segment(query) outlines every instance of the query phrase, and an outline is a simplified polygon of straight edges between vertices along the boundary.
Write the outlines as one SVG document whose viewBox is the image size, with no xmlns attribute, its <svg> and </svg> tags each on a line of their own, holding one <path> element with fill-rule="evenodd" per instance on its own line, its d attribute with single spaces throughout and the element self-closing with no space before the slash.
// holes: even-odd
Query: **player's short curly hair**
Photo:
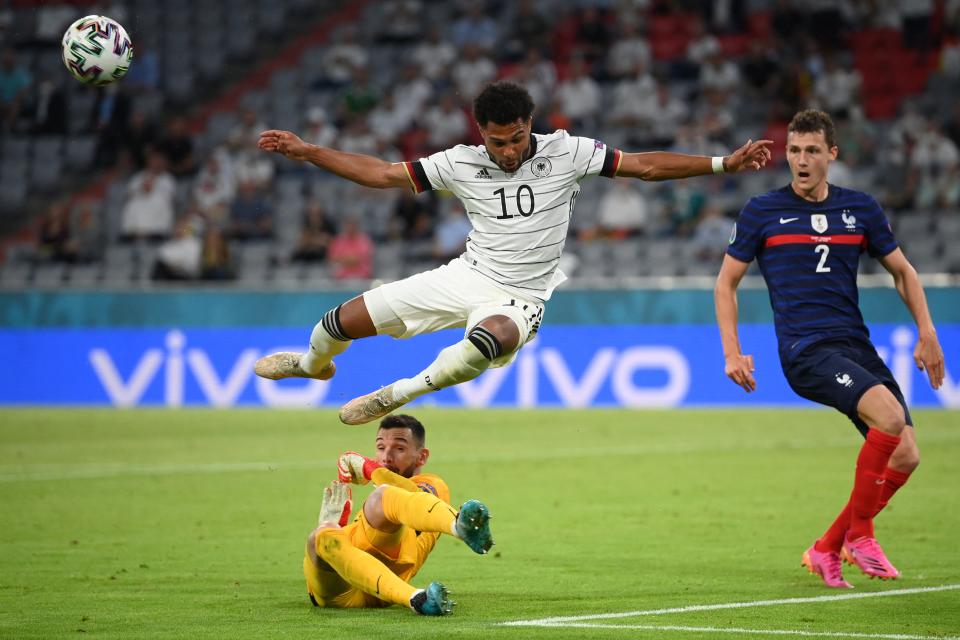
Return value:
<svg viewBox="0 0 960 640">
<path fill-rule="evenodd" d="M 824 111 L 816 109 L 808 109 L 798 112 L 792 119 L 788 127 L 788 133 L 812 133 L 823 132 L 828 148 L 832 148 L 836 145 L 835 138 L 835 126 L 830 116 Z"/>
<path fill-rule="evenodd" d="M 502 81 L 488 84 L 474 100 L 473 110 L 477 123 L 483 128 L 490 122 L 502 125 L 512 124 L 518 120 L 525 122 L 531 118 L 534 110 L 534 103 L 528 91 L 523 87 L 515 83 L 507 81 Z"/>
<path fill-rule="evenodd" d="M 385 417 L 380 422 L 379 429 L 410 429 L 414 440 L 418 448 L 422 448 L 425 444 L 425 429 L 418 419 L 406 414 L 393 414 Z"/>
</svg>

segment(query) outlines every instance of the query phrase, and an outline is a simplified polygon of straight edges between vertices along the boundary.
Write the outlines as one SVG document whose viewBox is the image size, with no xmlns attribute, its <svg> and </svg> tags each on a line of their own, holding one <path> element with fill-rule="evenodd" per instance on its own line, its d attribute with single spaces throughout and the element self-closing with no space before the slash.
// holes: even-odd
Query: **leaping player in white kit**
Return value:
<svg viewBox="0 0 960 640">
<path fill-rule="evenodd" d="M 508 365 L 521 347 L 535 335 L 541 323 L 545 301 L 566 276 L 557 268 L 582 179 L 593 176 L 621 176 L 653 181 L 762 168 L 770 158 L 769 140 L 749 141 L 729 156 L 711 158 L 664 152 L 625 153 L 590 138 L 572 136 L 562 129 L 546 135 L 531 134 L 533 102 L 526 89 L 508 81 L 489 84 L 474 101 L 474 113 L 484 144 L 480 146 L 459 145 L 414 162 L 390 163 L 374 157 L 310 145 L 289 131 L 271 130 L 261 133 L 259 147 L 299 161 L 305 161 L 364 186 L 376 188 L 412 188 L 416 194 L 430 189 L 448 191 L 460 199 L 473 225 L 463 255 L 438 268 L 372 289 L 327 312 L 313 330 L 307 353 L 280 352 L 259 359 L 254 367 L 257 375 L 271 379 L 301 377 L 327 380 L 335 374 L 333 358 L 347 349 L 352 340 L 382 334 L 401 339 L 454 327 L 465 327 L 465 339 L 442 350 L 425 370 L 344 404 L 339 419 L 346 424 L 362 424 L 380 418 L 419 396 L 476 378 L 488 368 Z"/>
</svg>

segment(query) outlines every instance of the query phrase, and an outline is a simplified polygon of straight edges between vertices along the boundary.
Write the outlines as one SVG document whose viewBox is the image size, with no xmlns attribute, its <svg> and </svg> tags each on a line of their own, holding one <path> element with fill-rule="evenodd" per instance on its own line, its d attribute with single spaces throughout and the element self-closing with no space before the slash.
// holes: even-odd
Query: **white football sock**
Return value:
<svg viewBox="0 0 960 640">
<path fill-rule="evenodd" d="M 309 374 L 316 375 L 326 367 L 332 361 L 333 357 L 342 353 L 349 347 L 352 342 L 343 332 L 339 322 L 339 307 L 327 312 L 320 322 L 316 324 L 311 334 L 309 350 L 300 358 L 300 367 Z"/>
<path fill-rule="evenodd" d="M 476 378 L 492 364 L 469 339 L 465 339 L 442 350 L 431 364 L 415 377 L 398 380 L 393 385 L 393 394 L 395 399 L 407 402 L 422 395 Z"/>
</svg>

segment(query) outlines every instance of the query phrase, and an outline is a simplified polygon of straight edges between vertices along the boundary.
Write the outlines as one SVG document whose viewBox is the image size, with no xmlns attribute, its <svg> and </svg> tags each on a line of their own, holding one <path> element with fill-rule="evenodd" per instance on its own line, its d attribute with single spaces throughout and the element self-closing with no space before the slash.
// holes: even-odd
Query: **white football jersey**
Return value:
<svg viewBox="0 0 960 640">
<path fill-rule="evenodd" d="M 621 152 L 591 138 L 570 136 L 564 129 L 547 135 L 532 134 L 530 157 L 513 173 L 504 172 L 490 157 L 483 145 L 460 145 L 414 162 L 403 163 L 416 193 L 431 189 L 450 192 L 462 201 L 473 228 L 467 239 L 466 250 L 462 257 L 474 270 L 491 279 L 507 290 L 521 296 L 548 300 L 553 290 L 567 278 L 558 267 L 581 182 L 587 176 L 601 175 L 614 178 L 622 157 Z"/>
</svg>

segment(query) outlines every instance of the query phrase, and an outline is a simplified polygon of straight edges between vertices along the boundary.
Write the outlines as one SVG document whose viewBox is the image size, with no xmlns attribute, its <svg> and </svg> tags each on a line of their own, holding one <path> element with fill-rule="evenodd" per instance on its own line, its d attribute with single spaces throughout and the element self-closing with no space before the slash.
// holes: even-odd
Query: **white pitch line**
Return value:
<svg viewBox="0 0 960 640">
<path fill-rule="evenodd" d="M 745 602 L 723 603 L 703 605 L 692 605 L 681 607 L 576 616 L 564 616 L 529 620 L 509 621 L 498 624 L 506 626 L 563 626 L 564 623 L 590 620 L 613 619 L 681 613 L 758 607 L 823 602 L 830 602 L 869 598 L 898 596 L 960 589 L 960 583 L 930 587 L 923 587 L 861 593 L 853 593 L 801 598 L 791 598 Z"/>
<path fill-rule="evenodd" d="M 711 633 L 789 636 L 814 637 L 836 637 L 878 640 L 960 640 L 957 636 L 930 636 L 903 634 L 878 634 L 832 631 L 811 631 L 780 629 L 755 629 L 689 626 L 667 625 L 635 625 L 627 624 L 621 625 L 586 623 L 559 623 L 538 625 L 544 628 L 622 629 Z"/>
</svg>

